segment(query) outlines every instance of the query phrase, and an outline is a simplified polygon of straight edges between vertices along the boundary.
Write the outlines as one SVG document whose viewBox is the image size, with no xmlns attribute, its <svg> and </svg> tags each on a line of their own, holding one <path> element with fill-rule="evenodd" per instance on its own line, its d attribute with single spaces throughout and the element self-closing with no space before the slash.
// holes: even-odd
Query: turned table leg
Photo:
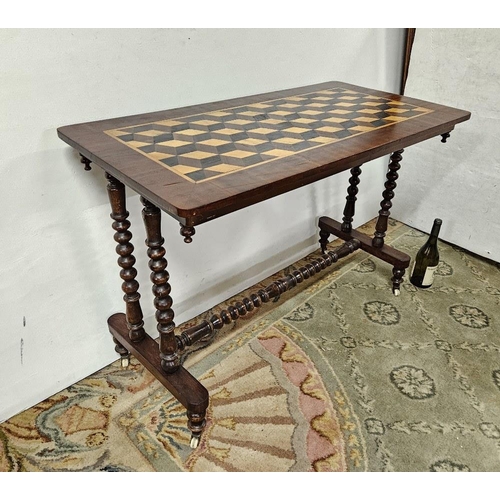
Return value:
<svg viewBox="0 0 500 500">
<path fill-rule="evenodd" d="M 394 152 L 390 157 L 390 162 L 388 167 L 387 178 L 385 185 L 385 189 L 383 193 L 383 200 L 380 205 L 381 207 L 376 225 L 375 232 L 372 242 L 375 248 L 382 248 L 384 245 L 384 240 L 388 225 L 388 220 L 392 206 L 392 200 L 394 196 L 394 191 L 397 185 L 396 181 L 398 178 L 398 172 L 402 158 L 403 149 Z M 403 277 L 405 272 L 405 267 L 395 266 L 393 269 L 392 284 L 393 282 L 393 292 L 397 297 L 400 293 L 400 286 L 403 281 Z"/>
<path fill-rule="evenodd" d="M 191 446 L 196 447 L 199 442 L 201 433 L 206 424 L 205 416 L 209 401 L 208 391 L 201 383 L 179 364 L 178 341 L 174 334 L 174 324 L 168 272 L 160 226 L 161 221 L 159 209 L 148 201 L 143 199 L 143 218 L 146 226 L 148 252 L 155 299 L 157 326 L 160 336 L 160 347 L 144 330 L 143 315 L 140 304 L 139 284 L 136 280 L 135 258 L 133 254 L 134 247 L 130 242 L 132 236 L 126 208 L 125 185 L 109 174 L 105 174 L 108 181 L 108 192 L 112 210 L 111 217 L 114 221 L 112 226 L 115 231 L 116 250 L 119 256 L 118 263 L 122 269 L 120 275 L 124 282 L 122 288 L 125 294 L 126 314 L 118 313 L 108 318 L 108 326 L 116 345 L 115 350 L 122 356 L 122 367 L 127 365 L 131 353 L 154 375 L 187 410 L 188 426 L 192 433 Z"/>
<path fill-rule="evenodd" d="M 155 297 L 154 302 L 156 310 L 157 329 L 159 333 L 159 353 L 162 370 L 169 374 L 177 372 L 181 361 L 178 341 L 175 335 L 174 313 L 172 309 L 171 287 L 168 282 L 169 274 L 166 270 L 168 263 L 165 257 L 164 239 L 161 234 L 161 210 L 156 206 L 141 196 L 141 201 L 144 206 L 142 213 L 147 236 L 146 243 L 148 247 L 149 265 L 151 271 L 152 290 Z M 188 427 L 192 434 L 190 444 L 192 448 L 197 448 L 202 431 L 206 424 L 206 406 L 196 411 L 187 409 Z"/>
<path fill-rule="evenodd" d="M 349 186 L 347 190 L 348 194 L 346 198 L 346 202 L 343 214 L 343 222 L 341 228 L 343 232 L 350 233 L 352 229 L 352 223 L 355 212 L 355 203 L 357 199 L 358 189 L 357 187 L 360 182 L 361 169 L 358 165 L 350 170 L 351 176 L 349 180 Z"/>
<path fill-rule="evenodd" d="M 392 199 L 394 196 L 394 190 L 397 185 L 395 181 L 399 178 L 397 172 L 400 168 L 400 163 L 404 150 L 401 149 L 393 153 L 390 157 L 390 161 L 387 174 L 387 179 L 383 193 L 383 199 L 380 205 L 381 207 L 376 225 L 375 232 L 372 242 L 374 247 L 381 248 L 384 244 L 384 240 L 388 225 L 388 219 L 390 215 L 390 209 L 392 206 Z"/>
<path fill-rule="evenodd" d="M 142 310 L 140 304 L 139 284 L 136 280 L 137 272 L 134 267 L 136 260 L 133 255 L 134 247 L 130 242 L 132 235 L 129 230 L 130 226 L 130 222 L 128 218 L 129 213 L 126 209 L 125 185 L 106 172 L 106 177 L 108 181 L 107 189 L 112 211 L 111 217 L 114 221 L 112 226 L 115 231 L 114 239 L 118 244 L 116 247 L 116 251 L 119 257 L 117 262 L 121 268 L 120 275 L 123 281 L 122 288 L 126 305 L 126 318 L 129 338 L 133 342 L 139 342 L 144 338 L 145 334 Z M 115 349 L 120 355 L 122 359 L 122 366 L 128 366 L 129 352 L 114 338 L 116 345 Z"/>
<path fill-rule="evenodd" d="M 393 268 L 392 273 L 393 293 L 398 296 L 405 271 L 410 262 L 410 257 L 406 254 L 384 244 L 392 202 L 391 201 L 394 196 L 394 191 L 402 157 L 403 150 L 399 150 L 392 153 L 387 175 L 387 179 L 383 193 L 383 199 L 373 238 L 353 228 L 352 223 L 355 210 L 355 204 L 361 170 L 360 166 L 352 168 L 343 216 L 342 223 L 328 217 L 320 217 L 319 224 L 322 248 L 326 248 L 328 237 L 331 233 L 345 241 L 358 240 L 361 249 L 386 262 L 392 264 Z"/>
<path fill-rule="evenodd" d="M 352 231 L 352 223 L 355 212 L 355 204 L 357 199 L 358 189 L 357 187 L 360 182 L 361 169 L 359 165 L 350 169 L 351 176 L 349 179 L 349 186 L 347 190 L 346 202 L 343 214 L 343 221 L 341 227 L 342 232 L 349 233 Z M 320 238 L 319 242 L 321 247 L 322 253 L 326 253 L 328 240 L 330 234 L 327 230 L 320 229 L 319 234 Z"/>
<path fill-rule="evenodd" d="M 144 206 L 142 213 L 147 236 L 146 243 L 148 247 L 149 266 L 152 271 L 150 277 L 153 284 L 152 290 L 155 297 L 154 302 L 156 310 L 157 329 L 160 336 L 159 347 L 162 367 L 165 372 L 172 373 L 179 367 L 180 361 L 177 343 L 174 332 L 175 328 L 174 315 L 172 308 L 171 287 L 168 282 L 169 274 L 166 269 L 168 264 L 165 257 L 164 239 L 161 234 L 161 210 L 142 196 L 141 201 Z"/>
</svg>

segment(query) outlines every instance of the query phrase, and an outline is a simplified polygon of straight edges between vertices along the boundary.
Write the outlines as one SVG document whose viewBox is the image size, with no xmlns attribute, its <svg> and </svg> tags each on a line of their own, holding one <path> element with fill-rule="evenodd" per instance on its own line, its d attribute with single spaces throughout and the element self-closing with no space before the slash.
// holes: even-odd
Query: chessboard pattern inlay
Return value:
<svg viewBox="0 0 500 500">
<path fill-rule="evenodd" d="M 105 131 L 110 136 L 173 172 L 192 182 L 198 183 L 268 163 L 271 168 L 273 161 L 311 149 L 320 147 L 432 112 L 432 110 L 403 102 L 341 88 L 323 90 L 235 107 Z"/>
</svg>

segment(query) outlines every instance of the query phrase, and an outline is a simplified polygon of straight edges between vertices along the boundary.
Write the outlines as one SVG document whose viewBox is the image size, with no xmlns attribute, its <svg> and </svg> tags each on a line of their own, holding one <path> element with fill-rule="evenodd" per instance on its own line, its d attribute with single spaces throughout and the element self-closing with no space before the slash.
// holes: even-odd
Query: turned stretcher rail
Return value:
<svg viewBox="0 0 500 500">
<path fill-rule="evenodd" d="M 353 238 L 335 250 L 326 252 L 318 258 L 294 271 L 285 277 L 275 281 L 265 288 L 260 289 L 257 293 L 252 294 L 210 318 L 184 331 L 176 338 L 180 352 L 198 342 L 207 342 L 211 341 L 216 331 L 236 320 L 240 317 L 268 302 L 272 299 L 278 300 L 283 293 L 293 288 L 300 283 L 358 249 L 361 245 L 359 240 Z"/>
</svg>

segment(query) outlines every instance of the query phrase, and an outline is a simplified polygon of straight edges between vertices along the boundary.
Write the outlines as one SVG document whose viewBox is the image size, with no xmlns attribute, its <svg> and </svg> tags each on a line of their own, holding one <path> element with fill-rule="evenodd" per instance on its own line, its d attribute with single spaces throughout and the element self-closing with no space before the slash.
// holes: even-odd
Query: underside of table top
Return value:
<svg viewBox="0 0 500 500">
<path fill-rule="evenodd" d="M 451 131 L 456 124 L 469 119 L 469 112 L 415 99 L 356 86 L 341 82 L 327 82 L 321 84 L 165 111 L 67 126 L 58 129 L 58 136 L 96 164 L 186 225 L 193 226 L 329 176 L 416 143 Z"/>
</svg>

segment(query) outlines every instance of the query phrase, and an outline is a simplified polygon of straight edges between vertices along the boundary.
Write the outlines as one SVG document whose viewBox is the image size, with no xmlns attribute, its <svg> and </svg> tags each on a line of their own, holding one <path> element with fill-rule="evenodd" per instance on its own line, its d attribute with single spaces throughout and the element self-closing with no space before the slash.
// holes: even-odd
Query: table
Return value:
<svg viewBox="0 0 500 500">
<path fill-rule="evenodd" d="M 94 164 L 104 169 L 108 182 L 108 189 L 126 312 L 112 315 L 107 322 L 125 366 L 131 352 L 170 391 L 187 410 L 188 426 L 192 433 L 191 446 L 197 447 L 204 425 L 210 395 L 200 382 L 182 367 L 181 358 L 195 343 L 208 344 L 218 329 L 281 294 L 359 248 L 393 265 L 392 288 L 397 296 L 411 257 L 385 244 L 384 239 L 404 148 L 439 135 L 445 143 L 455 125 L 470 118 L 470 112 L 424 101 L 335 81 L 298 88 L 156 112 L 60 127 L 57 136 L 78 151 L 87 170 Z M 186 243 L 192 243 L 197 225 L 346 170 L 351 170 L 342 222 L 324 216 L 319 219 L 321 257 L 198 325 L 176 335 L 164 240 L 161 234 L 161 211 L 179 220 L 181 234 Z M 145 332 L 129 222 L 125 201 L 125 185 L 141 195 L 159 340 L 159 345 Z M 390 159 L 374 236 L 368 237 L 352 228 L 362 164 L 389 154 Z M 334 251 L 328 249 L 328 239 L 331 234 L 346 242 Z"/>
</svg>

